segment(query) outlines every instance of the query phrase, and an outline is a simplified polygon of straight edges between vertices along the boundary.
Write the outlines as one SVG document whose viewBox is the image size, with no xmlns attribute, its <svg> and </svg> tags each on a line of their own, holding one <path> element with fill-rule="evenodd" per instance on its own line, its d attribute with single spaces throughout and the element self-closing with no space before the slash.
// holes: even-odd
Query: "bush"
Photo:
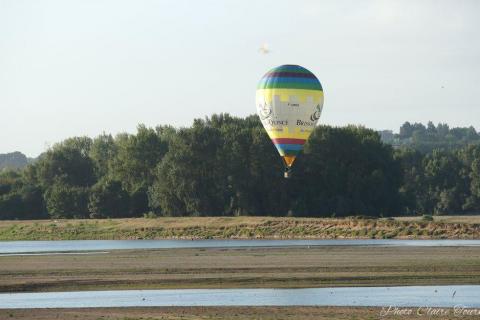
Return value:
<svg viewBox="0 0 480 320">
<path fill-rule="evenodd" d="M 96 218 L 125 217 L 129 215 L 129 197 L 127 192 L 123 190 L 120 182 L 111 180 L 102 180 L 93 187 L 92 188 L 89 199 L 88 208 L 91 218 Z"/>
<path fill-rule="evenodd" d="M 144 214 L 143 217 L 149 219 L 156 219 L 158 217 L 155 213 L 150 211 L 150 212 Z"/>
<path fill-rule="evenodd" d="M 422 217 L 422 221 L 432 221 L 434 220 L 432 215 L 426 214 L 425 213 Z"/>
</svg>

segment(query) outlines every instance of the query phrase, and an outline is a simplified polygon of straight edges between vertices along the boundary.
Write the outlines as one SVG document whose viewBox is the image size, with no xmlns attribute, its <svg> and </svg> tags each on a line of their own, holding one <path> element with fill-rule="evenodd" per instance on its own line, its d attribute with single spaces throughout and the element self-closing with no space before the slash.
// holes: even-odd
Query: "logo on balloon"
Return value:
<svg viewBox="0 0 480 320">
<path fill-rule="evenodd" d="M 260 103 L 258 110 L 259 115 L 261 120 L 264 120 L 269 118 L 272 114 L 272 106 L 267 104 L 268 103 L 264 103 L 262 106 Z"/>
<path fill-rule="evenodd" d="M 320 118 L 323 106 L 322 105 L 321 107 L 319 103 L 316 107 L 316 108 L 314 112 L 310 117 L 310 120 L 315 122 L 316 121 Z"/>
</svg>

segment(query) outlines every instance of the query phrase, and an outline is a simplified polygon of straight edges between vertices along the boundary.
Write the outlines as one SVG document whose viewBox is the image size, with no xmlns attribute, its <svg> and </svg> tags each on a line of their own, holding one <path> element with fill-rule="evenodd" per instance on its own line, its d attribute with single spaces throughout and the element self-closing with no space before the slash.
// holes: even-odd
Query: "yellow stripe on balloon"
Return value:
<svg viewBox="0 0 480 320">
<path fill-rule="evenodd" d="M 263 97 L 263 99 L 266 103 L 270 103 L 274 100 L 273 96 L 280 96 L 280 101 L 285 102 L 289 102 L 291 96 L 295 96 L 299 102 L 304 103 L 307 101 L 307 97 L 313 97 L 313 103 L 323 103 L 324 96 L 323 95 L 323 91 L 317 90 L 295 89 L 257 89 L 256 94 L 257 100 Z"/>
<path fill-rule="evenodd" d="M 293 132 L 289 132 L 288 127 L 283 127 L 279 132 L 278 128 L 266 129 L 266 130 L 268 134 L 271 139 L 286 138 L 301 139 L 305 139 L 306 141 L 312 132 L 312 130 L 307 129 L 303 129 L 295 128 L 297 129 Z"/>
</svg>

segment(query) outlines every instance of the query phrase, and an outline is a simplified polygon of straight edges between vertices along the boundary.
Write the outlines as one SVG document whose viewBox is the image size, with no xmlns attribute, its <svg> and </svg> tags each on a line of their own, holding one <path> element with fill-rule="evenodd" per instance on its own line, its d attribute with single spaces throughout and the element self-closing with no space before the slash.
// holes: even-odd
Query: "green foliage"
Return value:
<svg viewBox="0 0 480 320">
<path fill-rule="evenodd" d="M 271 185 L 282 186 L 283 182 L 281 162 L 274 148 L 260 124 L 257 117 L 249 117 L 245 119 L 234 118 L 227 115 L 218 115 L 206 120 L 196 120 L 192 128 L 179 130 L 175 138 L 170 141 L 169 151 L 159 164 L 156 171 L 156 179 L 149 193 L 151 207 L 163 214 L 171 216 L 186 215 L 200 216 L 205 215 L 247 215 L 284 214 L 288 209 L 282 205 L 282 191 L 272 190 Z"/>
<path fill-rule="evenodd" d="M 400 191 L 403 197 L 406 213 L 423 213 L 440 215 L 445 214 L 470 213 L 480 211 L 480 202 L 477 192 L 477 187 L 480 180 L 476 166 L 480 158 L 480 145 L 470 145 L 462 149 L 449 151 L 437 150 L 425 155 L 411 149 L 400 148 L 395 154 L 402 164 L 403 176 L 404 181 Z"/>
<path fill-rule="evenodd" d="M 163 214 L 172 216 L 185 215 L 286 215 L 291 209 L 294 215 L 307 216 L 330 216 L 333 212 L 340 216 L 359 213 L 375 215 L 390 215 L 401 210 L 398 195 L 401 177 L 399 165 L 393 158 L 392 148 L 381 143 L 379 136 L 374 131 L 356 127 L 339 128 L 319 127 L 310 139 L 304 154 L 299 157 L 292 180 L 285 180 L 281 175 L 282 165 L 270 141 L 258 123 L 249 118 L 243 120 L 221 115 L 203 121 L 197 120 L 192 128 L 180 130 L 176 138 L 171 141 L 170 149 L 157 168 L 157 179 L 150 190 L 150 205 Z"/>
<path fill-rule="evenodd" d="M 122 134 L 118 135 L 115 139 L 115 148 L 110 148 L 115 150 L 114 156 L 110 158 L 108 170 L 108 176 L 113 180 L 121 181 L 123 189 L 127 191 L 131 199 L 130 216 L 140 216 L 149 210 L 148 201 L 147 190 L 153 183 L 154 176 L 153 172 L 157 164 L 164 156 L 168 149 L 168 144 L 164 135 L 168 136 L 171 132 L 166 128 L 159 128 L 155 130 L 139 124 L 136 135 Z"/>
<path fill-rule="evenodd" d="M 167 151 L 168 145 L 157 132 L 153 129 L 141 125 L 137 127 L 137 135 L 122 134 L 118 135 L 115 140 L 116 148 L 115 156 L 111 160 L 110 170 L 109 175 L 116 180 L 121 181 L 123 186 L 128 192 L 132 192 L 144 186 L 150 186 L 153 181 L 153 170 L 158 162 L 160 161 Z"/>
<path fill-rule="evenodd" d="M 43 199 L 42 189 L 35 185 L 29 183 L 21 173 L 14 171 L 5 171 L 0 174 L 0 219 L 21 219 L 46 218 L 46 210 Z"/>
<path fill-rule="evenodd" d="M 117 156 L 118 148 L 116 143 L 112 136 L 104 133 L 93 140 L 89 152 L 89 156 L 92 160 L 94 165 L 94 169 L 97 179 L 105 176 L 109 173 L 112 159 L 113 159 Z"/>
<path fill-rule="evenodd" d="M 224 216 L 257 215 L 343 217 L 351 216 L 386 217 L 403 214 L 412 215 L 434 215 L 478 212 L 480 208 L 480 149 L 478 133 L 472 128 L 450 128 L 442 123 L 437 126 L 405 123 L 398 135 L 382 132 L 382 139 L 387 139 L 397 147 L 382 143 L 380 135 L 372 130 L 355 126 L 339 128 L 324 126 L 317 127 L 294 164 L 292 179 L 283 179 L 283 163 L 256 115 L 240 119 L 223 113 L 203 120 L 198 118 L 190 128 L 177 129 L 167 126 L 160 126 L 154 129 L 140 125 L 135 134 L 101 135 L 95 138 L 77 137 L 58 143 L 21 171 L 4 170 L 0 174 L 0 219 L 65 218 L 103 218 L 152 216 Z M 371 233 L 363 232 L 361 236 L 392 237 L 391 233 Z"/>
<path fill-rule="evenodd" d="M 432 221 L 434 220 L 432 216 L 433 215 L 426 214 L 422 216 L 422 220 L 425 221 Z"/>
<path fill-rule="evenodd" d="M 45 197 L 46 206 L 49 214 L 52 218 L 86 218 L 89 216 L 88 205 L 89 190 L 87 188 L 71 186 L 60 183 L 55 183 L 52 187 L 47 190 L 44 197 Z"/>
<path fill-rule="evenodd" d="M 176 137 L 170 141 L 169 151 L 159 165 L 156 174 L 157 178 L 150 192 L 150 198 L 152 207 L 161 209 L 162 213 L 166 215 L 176 216 L 185 214 L 190 215 L 209 215 L 222 213 L 225 200 L 225 181 L 219 176 L 222 167 L 217 168 L 218 160 L 222 155 L 220 147 L 222 143 L 219 129 L 205 124 L 203 121 L 197 120 L 192 128 L 179 130 Z"/>
<path fill-rule="evenodd" d="M 400 165 L 400 169 L 402 173 L 403 180 L 399 190 L 404 213 L 411 215 L 417 215 L 425 209 L 421 206 L 425 200 L 425 195 L 418 192 L 425 188 L 424 177 L 423 155 L 418 151 L 408 148 L 401 148 L 395 151 L 394 157 Z"/>
<path fill-rule="evenodd" d="M 55 145 L 52 149 L 48 150 L 44 156 L 35 164 L 37 177 L 39 182 L 45 189 L 57 183 L 62 183 L 66 185 L 88 187 L 95 183 L 94 164 L 92 160 L 89 156 L 90 147 L 92 142 L 90 138 L 84 137 L 77 137 L 68 139 L 61 143 Z"/>
<path fill-rule="evenodd" d="M 156 219 L 158 217 L 155 213 L 150 211 L 150 212 L 144 214 L 143 217 L 147 219 Z"/>
<path fill-rule="evenodd" d="M 424 191 L 428 192 L 424 206 L 424 211 L 430 213 L 439 214 L 456 213 L 461 211 L 461 205 L 465 202 L 466 188 L 469 186 L 465 184 L 465 180 L 462 174 L 463 165 L 455 154 L 443 151 L 434 150 L 432 154 L 427 155 L 424 160 L 425 176 L 426 189 Z"/>
<path fill-rule="evenodd" d="M 148 194 L 147 196 L 148 187 L 146 184 L 145 186 L 141 186 L 131 192 L 129 196 L 130 198 L 130 206 L 129 210 L 130 216 L 134 217 L 138 217 L 142 215 L 144 213 L 149 211 L 150 209 L 148 201 Z"/>
<path fill-rule="evenodd" d="M 129 195 L 122 187 L 120 182 L 112 180 L 106 180 L 102 179 L 92 187 L 90 192 L 88 206 L 91 218 L 99 218 L 122 217 L 129 216 Z"/>
<path fill-rule="evenodd" d="M 19 188 L 21 184 L 20 175 L 18 172 L 14 171 L 7 170 L 0 173 L 0 195 L 5 195 L 10 193 L 14 190 Z"/>
<path fill-rule="evenodd" d="M 396 214 L 401 210 L 398 195 L 401 179 L 399 163 L 393 158 L 393 151 L 391 147 L 382 143 L 377 133 L 371 130 L 360 127 L 351 126 L 344 128 L 318 127 L 314 132 L 306 145 L 304 154 L 300 156 L 292 180 L 293 186 L 288 189 L 294 190 L 292 209 L 299 215 L 327 216 L 333 213 L 337 216 L 357 215 L 358 214 L 378 216 L 382 215 L 386 216 Z"/>
</svg>

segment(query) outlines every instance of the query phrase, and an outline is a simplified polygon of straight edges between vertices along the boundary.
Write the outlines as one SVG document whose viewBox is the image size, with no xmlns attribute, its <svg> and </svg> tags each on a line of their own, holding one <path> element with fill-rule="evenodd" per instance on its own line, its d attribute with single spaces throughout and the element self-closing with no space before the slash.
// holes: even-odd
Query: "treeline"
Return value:
<svg viewBox="0 0 480 320">
<path fill-rule="evenodd" d="M 446 123 L 440 123 L 436 126 L 430 121 L 426 126 L 421 123 L 414 123 L 406 122 L 401 126 L 398 135 L 389 130 L 379 131 L 382 141 L 393 145 L 397 147 L 402 146 L 406 146 L 425 153 L 429 153 L 436 149 L 453 150 L 465 147 L 471 144 L 480 144 L 480 136 L 474 127 L 458 127 L 450 128 Z"/>
<path fill-rule="evenodd" d="M 450 214 L 474 212 L 480 209 L 480 146 L 472 145 L 453 151 L 436 151 L 426 154 L 407 147 L 396 149 L 382 142 L 377 132 L 361 127 L 351 126 L 340 128 L 320 126 L 314 132 L 294 165 L 292 179 L 284 179 L 282 162 L 256 115 L 241 119 L 222 114 L 203 120 L 195 120 L 191 127 L 178 129 L 167 126 L 151 128 L 140 125 L 136 134 L 102 135 L 95 138 L 79 137 L 68 139 L 54 146 L 21 171 L 7 171 L 0 174 L 0 219 L 80 218 L 135 217 L 146 215 L 181 216 L 221 216 L 244 215 L 295 216 L 346 216 L 353 215 L 386 216 L 409 214 Z"/>
</svg>

